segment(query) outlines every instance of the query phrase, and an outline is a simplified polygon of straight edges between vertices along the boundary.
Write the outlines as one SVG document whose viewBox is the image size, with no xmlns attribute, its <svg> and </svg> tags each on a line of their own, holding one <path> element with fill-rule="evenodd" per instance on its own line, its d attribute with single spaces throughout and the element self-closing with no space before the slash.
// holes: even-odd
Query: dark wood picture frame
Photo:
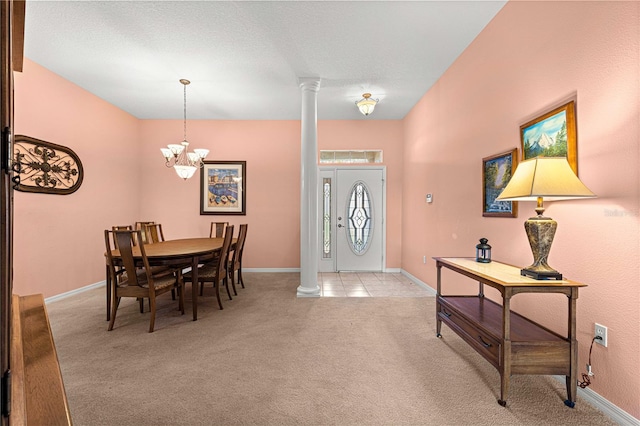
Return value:
<svg viewBox="0 0 640 426">
<path fill-rule="evenodd" d="M 518 164 L 517 147 L 512 150 L 488 157 L 483 158 L 482 178 L 483 188 L 482 192 L 483 198 L 482 202 L 483 206 L 482 215 L 485 217 L 517 217 L 517 211 L 518 203 L 515 201 L 496 201 L 496 199 L 505 187 L 511 178 Z"/>
<path fill-rule="evenodd" d="M 543 156 L 548 157 L 566 157 L 573 171 L 578 175 L 577 151 L 577 140 L 575 102 L 572 100 L 520 126 L 522 160 Z"/>
<path fill-rule="evenodd" d="M 200 174 L 200 215 L 246 215 L 246 161 L 204 161 L 204 165 L 201 169 Z"/>
</svg>

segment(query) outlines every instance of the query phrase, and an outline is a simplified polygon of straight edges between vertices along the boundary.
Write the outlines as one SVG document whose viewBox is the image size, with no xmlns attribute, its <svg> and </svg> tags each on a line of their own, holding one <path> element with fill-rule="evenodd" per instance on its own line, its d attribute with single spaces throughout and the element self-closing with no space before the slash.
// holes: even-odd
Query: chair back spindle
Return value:
<svg viewBox="0 0 640 426">
<path fill-rule="evenodd" d="M 144 226 L 145 234 L 143 237 L 147 238 L 143 241 L 147 244 L 151 244 L 166 240 L 165 239 L 163 233 L 162 225 L 158 223 L 153 224 L 147 224 Z"/>
<path fill-rule="evenodd" d="M 142 233 L 142 241 L 148 242 L 147 241 L 147 239 L 145 226 L 148 225 L 153 224 L 156 222 L 154 221 L 140 221 L 142 222 L 137 222 L 136 221 L 134 230 L 140 230 Z"/>
<path fill-rule="evenodd" d="M 229 222 L 211 222 L 210 237 L 211 238 L 223 238 L 224 236 L 226 227 L 229 225 Z"/>
</svg>

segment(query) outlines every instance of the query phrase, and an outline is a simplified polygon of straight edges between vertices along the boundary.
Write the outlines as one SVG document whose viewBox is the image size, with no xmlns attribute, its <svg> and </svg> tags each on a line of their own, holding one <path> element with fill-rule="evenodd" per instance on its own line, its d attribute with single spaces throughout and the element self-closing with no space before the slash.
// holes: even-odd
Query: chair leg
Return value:
<svg viewBox="0 0 640 426">
<path fill-rule="evenodd" d="M 231 293 L 229 288 L 228 281 L 227 277 L 225 276 L 222 280 L 227 291 L 227 292 L 229 299 L 229 300 L 233 300 L 232 297 Z"/>
<path fill-rule="evenodd" d="M 144 298 L 138 298 L 137 301 L 138 299 L 140 309 L 140 313 L 144 313 Z"/>
<path fill-rule="evenodd" d="M 240 266 L 237 272 L 238 276 L 238 282 L 241 284 L 242 288 L 246 288 L 245 287 L 242 275 L 242 267 Z"/>
<path fill-rule="evenodd" d="M 221 301 L 219 287 L 219 280 L 215 280 L 213 284 L 214 284 L 214 289 L 217 299 L 220 310 L 223 310 L 223 307 Z"/>
<path fill-rule="evenodd" d="M 231 282 L 234 294 L 236 296 L 238 295 L 236 289 L 234 276 L 235 274 L 233 270 L 232 270 L 230 274 Z"/>
<path fill-rule="evenodd" d="M 183 316 L 185 312 L 185 306 L 184 302 L 185 296 L 185 290 L 184 281 L 180 280 L 179 283 L 178 293 L 179 301 L 179 308 L 181 312 Z"/>
<path fill-rule="evenodd" d="M 156 304 L 155 297 L 152 293 L 149 298 L 150 302 L 150 322 L 149 333 L 153 332 L 154 331 L 154 327 L 156 310 Z"/>
<path fill-rule="evenodd" d="M 204 282 L 201 282 L 199 283 L 200 287 L 200 296 L 203 296 L 204 284 Z"/>
<path fill-rule="evenodd" d="M 107 319 L 105 320 L 110 321 L 111 302 L 111 296 L 112 298 L 111 291 L 112 279 L 115 279 L 111 277 L 109 265 L 106 268 L 106 315 Z"/>
<path fill-rule="evenodd" d="M 113 328 L 116 316 L 117 309 L 119 305 L 120 301 L 119 297 L 113 301 L 111 308 L 110 320 L 108 328 L 108 331 L 111 331 Z"/>
</svg>

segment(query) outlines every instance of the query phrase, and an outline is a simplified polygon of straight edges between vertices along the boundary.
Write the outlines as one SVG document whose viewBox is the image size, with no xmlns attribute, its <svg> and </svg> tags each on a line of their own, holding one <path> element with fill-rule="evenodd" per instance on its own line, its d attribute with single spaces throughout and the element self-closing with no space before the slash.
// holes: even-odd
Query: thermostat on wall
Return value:
<svg viewBox="0 0 640 426">
<path fill-rule="evenodd" d="M 433 199 L 432 198 L 432 194 L 427 194 L 426 197 L 426 202 L 428 203 L 432 203 Z"/>
</svg>

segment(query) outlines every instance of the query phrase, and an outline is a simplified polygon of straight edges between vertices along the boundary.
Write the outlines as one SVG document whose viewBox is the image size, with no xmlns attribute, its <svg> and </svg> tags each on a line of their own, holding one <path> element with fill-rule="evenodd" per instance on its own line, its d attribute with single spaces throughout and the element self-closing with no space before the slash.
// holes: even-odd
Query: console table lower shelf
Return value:
<svg viewBox="0 0 640 426">
<path fill-rule="evenodd" d="M 516 374 L 543 375 L 562 375 L 566 376 L 567 396 L 566 405 L 573 408 L 575 404 L 577 377 L 577 346 L 575 324 L 575 312 L 578 287 L 585 285 L 566 280 L 559 282 L 539 281 L 520 276 L 517 268 L 497 262 L 482 265 L 465 258 L 435 258 L 437 262 L 438 284 L 436 303 L 436 336 L 441 337 L 441 323 L 445 324 L 498 370 L 501 377 L 500 405 L 505 406 L 510 383 L 510 376 Z M 509 309 L 511 296 L 524 292 L 535 293 L 560 293 L 568 296 L 568 336 L 564 337 Z M 441 293 L 441 270 L 443 266 L 479 282 L 479 292 L 477 296 L 456 295 L 446 296 Z M 501 291 L 502 305 L 484 297 L 484 283 Z"/>
</svg>

